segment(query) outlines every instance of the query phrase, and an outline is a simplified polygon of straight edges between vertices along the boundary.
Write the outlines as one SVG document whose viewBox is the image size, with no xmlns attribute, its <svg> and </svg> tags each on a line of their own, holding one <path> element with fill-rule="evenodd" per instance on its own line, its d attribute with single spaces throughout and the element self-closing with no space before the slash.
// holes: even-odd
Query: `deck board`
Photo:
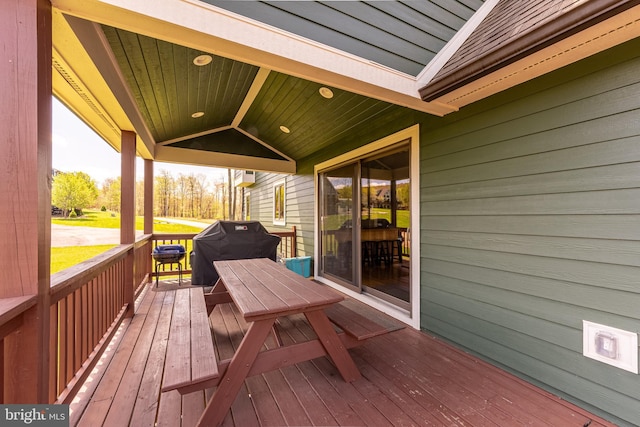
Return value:
<svg viewBox="0 0 640 427">
<path fill-rule="evenodd" d="M 381 425 L 517 426 L 582 425 L 592 418 L 591 427 L 611 425 L 579 408 L 427 334 L 406 328 L 373 338 L 350 351 L 363 376 L 352 383 L 345 382 L 326 356 L 249 378 L 245 382 L 224 421 L 223 426 L 299 425 Z M 122 334 L 117 334 L 112 346 L 110 359 L 91 377 L 98 385 L 88 383 L 85 391 L 72 406 L 71 425 L 103 426 L 191 426 L 195 424 L 213 389 L 182 396 L 176 391 L 160 393 L 174 292 L 148 288 L 139 303 L 134 318 L 124 323 Z M 210 319 L 218 360 L 230 359 L 248 326 L 233 304 L 220 304 L 211 314 Z M 283 343 L 297 342 L 316 337 L 303 315 L 279 319 L 278 328 Z M 371 314 L 371 309 L 348 299 L 349 308 Z M 275 341 L 268 338 L 264 348 L 274 347 Z M 384 315 L 372 313 L 384 321 Z"/>
</svg>

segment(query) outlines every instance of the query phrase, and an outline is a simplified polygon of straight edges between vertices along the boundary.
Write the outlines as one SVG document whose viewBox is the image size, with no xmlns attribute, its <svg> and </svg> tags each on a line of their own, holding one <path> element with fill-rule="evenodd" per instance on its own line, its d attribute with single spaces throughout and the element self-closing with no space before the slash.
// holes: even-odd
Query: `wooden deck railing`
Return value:
<svg viewBox="0 0 640 427">
<path fill-rule="evenodd" d="M 128 305 L 125 300 L 124 260 L 134 249 L 134 245 L 121 245 L 87 261 L 58 273 L 52 275 L 50 317 L 50 346 L 49 350 L 50 368 L 50 377 L 49 390 L 50 400 L 59 403 L 69 403 L 94 366 L 123 319 Z"/>
<path fill-rule="evenodd" d="M 281 238 L 281 242 L 277 249 L 277 253 L 283 258 L 289 258 L 297 256 L 296 226 L 292 226 L 292 229 L 289 231 L 273 231 L 269 233 L 282 237 Z"/>
<path fill-rule="evenodd" d="M 24 313 L 36 305 L 37 299 L 37 295 L 27 295 L 18 297 L 4 298 L 0 299 L 0 373 L 3 373 L 0 376 L 0 404 L 5 403 L 4 394 L 4 382 L 5 364 L 4 357 L 5 351 L 4 338 L 20 329 L 23 324 Z"/>
<path fill-rule="evenodd" d="M 191 273 L 192 268 L 191 263 L 190 256 L 193 246 L 192 240 L 196 233 L 184 234 L 175 234 L 169 233 L 163 234 L 154 232 L 152 246 L 165 245 L 172 244 L 185 246 L 186 255 L 180 262 L 183 274 Z M 269 231 L 269 233 L 281 237 L 281 242 L 275 252 L 280 256 L 286 258 L 295 257 L 297 253 L 296 246 L 296 228 L 294 225 L 290 231 Z M 160 264 L 157 266 L 158 270 L 158 276 L 174 276 L 178 274 L 178 269 L 177 262 L 173 264 Z M 155 275 L 155 264 L 151 268 L 152 274 Z M 148 251 L 151 253 L 152 249 Z"/>
<path fill-rule="evenodd" d="M 118 246 L 95 257 L 51 276 L 50 299 L 50 335 L 48 352 L 49 370 L 48 399 L 50 403 L 69 403 L 73 398 L 90 373 L 125 317 L 132 301 L 127 301 L 127 294 L 136 296 L 152 277 L 153 269 L 151 251 L 156 244 L 182 244 L 187 250 L 187 255 L 183 260 L 183 271 L 190 272 L 191 268 L 188 254 L 191 250 L 193 234 L 155 234 L 141 236 L 132 244 Z M 38 298 L 34 295 L 0 299 L 0 355 L 4 354 L 4 338 L 21 328 L 24 313 L 36 305 Z M 296 255 L 295 228 L 291 231 L 274 233 L 283 238 L 278 251 L 289 258 Z M 128 257 L 133 257 L 133 283 L 125 283 L 125 262 Z M 4 403 L 4 378 L 0 374 L 0 403 Z M 0 372 L 5 372 L 4 359 L 0 356 Z M 164 272 L 160 274 L 177 274 L 176 270 Z"/>
<path fill-rule="evenodd" d="M 142 290 L 144 285 L 151 280 L 152 267 L 151 256 L 153 241 L 153 235 L 149 234 L 150 235 L 144 235 L 137 238 L 134 247 L 134 295 L 138 295 Z"/>
</svg>

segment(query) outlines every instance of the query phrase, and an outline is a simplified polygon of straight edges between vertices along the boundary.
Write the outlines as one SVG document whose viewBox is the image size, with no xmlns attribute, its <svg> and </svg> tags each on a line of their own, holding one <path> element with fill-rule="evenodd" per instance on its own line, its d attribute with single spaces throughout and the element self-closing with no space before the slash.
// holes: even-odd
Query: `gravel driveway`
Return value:
<svg viewBox="0 0 640 427">
<path fill-rule="evenodd" d="M 120 240 L 120 230 L 111 228 L 100 228 L 51 224 L 51 247 L 80 246 L 86 246 L 112 244 L 119 244 Z M 159 222 L 170 222 L 188 225 L 204 229 L 211 224 L 206 223 L 176 219 L 155 218 Z M 141 230 L 136 230 L 136 235 L 144 234 Z"/>
<path fill-rule="evenodd" d="M 112 244 L 119 244 L 120 240 L 120 230 L 116 229 L 61 225 L 55 224 L 51 224 L 51 247 L 80 246 L 86 246 Z M 136 235 L 142 234 L 142 231 L 136 231 Z"/>
</svg>

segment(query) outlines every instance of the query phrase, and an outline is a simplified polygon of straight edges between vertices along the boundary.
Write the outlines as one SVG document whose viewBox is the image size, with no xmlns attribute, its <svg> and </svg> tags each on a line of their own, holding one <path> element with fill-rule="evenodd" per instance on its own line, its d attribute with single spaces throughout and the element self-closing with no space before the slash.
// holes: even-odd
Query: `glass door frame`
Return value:
<svg viewBox="0 0 640 427">
<path fill-rule="evenodd" d="M 315 195 L 317 203 L 314 218 L 314 256 L 317 261 L 321 255 L 320 250 L 320 194 L 319 177 L 321 173 L 339 166 L 348 164 L 408 140 L 411 152 L 410 169 L 411 180 L 410 201 L 410 223 L 415 232 L 411 233 L 410 249 L 411 253 L 410 262 L 411 277 L 410 282 L 410 302 L 408 310 L 391 304 L 366 292 L 362 293 L 356 292 L 329 278 L 320 275 L 320 263 L 314 263 L 314 278 L 348 295 L 396 318 L 417 329 L 420 329 L 420 240 L 419 235 L 420 211 L 419 136 L 419 124 L 410 127 L 316 165 L 314 169 Z M 360 230 L 360 215 L 358 212 L 358 225 L 353 227 L 355 229 L 353 237 L 359 239 L 358 234 Z M 353 258 L 359 260 L 359 254 Z"/>
<path fill-rule="evenodd" d="M 318 199 L 316 216 L 319 226 L 317 233 L 318 238 L 316 239 L 318 248 L 319 256 L 316 256 L 316 276 L 320 275 L 321 271 L 332 280 L 347 288 L 359 293 L 362 291 L 361 276 L 361 272 L 359 268 L 361 255 L 358 246 L 352 243 L 360 241 L 360 218 L 358 214 L 361 201 L 358 192 L 352 189 L 351 210 L 351 215 L 350 219 L 351 223 L 351 282 L 340 276 L 329 271 L 324 270 L 325 255 L 325 251 L 322 245 L 325 240 L 323 234 L 324 229 L 322 228 L 324 202 L 322 198 L 325 182 L 321 178 L 321 174 L 327 173 L 339 169 L 344 166 L 352 166 L 352 188 L 357 183 L 360 178 L 360 168 L 350 162 L 346 164 L 338 164 L 333 167 L 322 171 L 316 175 L 317 195 Z"/>
</svg>

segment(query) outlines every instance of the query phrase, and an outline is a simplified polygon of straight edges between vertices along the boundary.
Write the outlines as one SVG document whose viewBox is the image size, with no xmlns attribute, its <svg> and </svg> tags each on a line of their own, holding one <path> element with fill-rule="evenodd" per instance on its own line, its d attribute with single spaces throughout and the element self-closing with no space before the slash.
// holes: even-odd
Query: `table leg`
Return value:
<svg viewBox="0 0 640 427">
<path fill-rule="evenodd" d="M 198 426 L 217 426 L 221 424 L 235 399 L 244 381 L 275 322 L 275 319 L 266 319 L 252 323 L 249 327 L 239 347 L 235 353 L 223 377 L 198 422 Z"/>
<path fill-rule="evenodd" d="M 306 317 L 315 332 L 330 358 L 346 382 L 351 382 L 361 378 L 360 372 L 348 351 L 338 336 L 330 321 L 322 310 L 317 310 L 304 313 Z"/>
</svg>

